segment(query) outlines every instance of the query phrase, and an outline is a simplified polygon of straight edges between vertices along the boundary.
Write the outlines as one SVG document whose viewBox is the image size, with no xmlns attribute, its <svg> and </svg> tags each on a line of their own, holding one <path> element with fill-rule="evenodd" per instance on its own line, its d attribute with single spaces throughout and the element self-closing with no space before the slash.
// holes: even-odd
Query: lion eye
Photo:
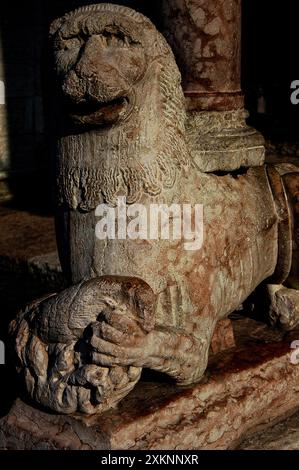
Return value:
<svg viewBox="0 0 299 470">
<path fill-rule="evenodd" d="M 129 40 L 123 33 L 117 32 L 113 32 L 108 30 L 104 30 L 100 35 L 98 35 L 104 46 L 113 47 L 127 47 L 131 44 L 129 44 Z"/>
<path fill-rule="evenodd" d="M 55 45 L 56 52 L 57 51 L 66 51 L 74 49 L 77 49 L 81 47 L 81 42 L 79 38 L 72 38 L 68 39 L 63 39 L 58 41 Z"/>
<path fill-rule="evenodd" d="M 64 42 L 64 50 L 68 50 L 77 48 L 81 47 L 81 40 L 80 42 L 79 38 L 72 38 L 65 41 Z"/>
</svg>

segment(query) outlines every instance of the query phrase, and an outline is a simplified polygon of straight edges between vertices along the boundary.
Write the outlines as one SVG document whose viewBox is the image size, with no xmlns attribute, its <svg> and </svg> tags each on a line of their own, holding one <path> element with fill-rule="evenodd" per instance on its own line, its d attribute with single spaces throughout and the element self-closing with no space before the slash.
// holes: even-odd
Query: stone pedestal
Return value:
<svg viewBox="0 0 299 470">
<path fill-rule="evenodd" d="M 189 142 L 194 160 L 201 171 L 211 172 L 216 171 L 233 171 L 241 167 L 258 166 L 264 163 L 264 154 L 263 139 L 261 135 L 246 125 L 247 114 L 244 109 L 244 101 L 240 83 L 241 79 L 241 0 L 163 0 L 163 13 L 164 33 L 172 47 L 181 70 L 188 111 L 188 120 Z"/>
<path fill-rule="evenodd" d="M 241 441 L 245 437 L 296 411 L 299 401 L 299 366 L 291 363 L 291 345 L 294 340 L 299 339 L 299 330 L 284 336 L 260 323 L 243 319 L 234 322 L 235 333 L 238 340 L 236 347 L 211 357 L 209 368 L 203 381 L 199 384 L 185 388 L 178 388 L 172 384 L 155 381 L 142 381 L 118 407 L 100 416 L 87 417 L 54 415 L 34 408 L 19 400 L 14 405 L 8 415 L 0 421 L 0 449 L 70 449 L 93 450 L 109 449 L 124 450 L 172 450 L 231 449 L 242 446 Z"/>
</svg>

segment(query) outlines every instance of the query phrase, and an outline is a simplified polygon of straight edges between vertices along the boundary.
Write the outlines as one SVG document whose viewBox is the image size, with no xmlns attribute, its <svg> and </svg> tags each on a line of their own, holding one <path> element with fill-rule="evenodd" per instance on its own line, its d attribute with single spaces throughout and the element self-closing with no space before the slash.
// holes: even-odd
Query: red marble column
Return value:
<svg viewBox="0 0 299 470">
<path fill-rule="evenodd" d="M 240 70 L 241 58 L 241 0 L 162 0 L 164 32 L 175 54 L 183 76 L 183 84 L 189 110 L 228 110 L 241 108 L 243 104 L 243 98 L 240 86 L 241 76 Z"/>
<path fill-rule="evenodd" d="M 265 154 L 263 137 L 255 130 L 247 126 L 246 121 L 247 113 L 244 109 L 244 100 L 241 88 L 241 0 L 161 0 L 162 10 L 162 30 L 175 54 L 182 76 L 188 114 L 187 125 L 188 144 L 195 163 L 201 171 L 208 172 L 237 170 L 243 167 L 258 166 L 264 163 Z"/>
</svg>

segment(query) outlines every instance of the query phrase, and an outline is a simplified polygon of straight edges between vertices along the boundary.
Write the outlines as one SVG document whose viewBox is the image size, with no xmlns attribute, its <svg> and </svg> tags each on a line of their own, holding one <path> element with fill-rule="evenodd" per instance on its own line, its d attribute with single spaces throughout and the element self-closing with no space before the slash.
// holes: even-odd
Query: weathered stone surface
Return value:
<svg viewBox="0 0 299 470">
<path fill-rule="evenodd" d="M 243 101 L 240 83 L 241 57 L 241 1 L 209 0 L 162 0 L 163 10 L 162 20 L 164 24 L 164 32 L 175 54 L 183 76 L 183 86 L 187 99 L 188 110 L 211 110 L 224 111 L 243 108 Z"/>
<path fill-rule="evenodd" d="M 264 165 L 265 157 L 264 139 L 261 134 L 254 129 L 248 126 L 245 119 L 248 114 L 243 108 L 238 110 L 217 112 L 215 111 L 191 111 L 188 113 L 186 126 L 188 143 L 193 160 L 198 169 L 203 172 L 213 172 L 222 171 L 227 172 L 243 168 L 258 166 Z"/>
<path fill-rule="evenodd" d="M 24 310 L 10 326 L 12 336 L 15 336 L 15 349 L 18 372 L 24 378 L 28 392 L 33 400 L 37 400 L 40 404 L 58 412 L 69 414 L 79 412 L 90 414 L 104 412 L 127 395 L 140 379 L 143 365 L 149 354 L 155 354 L 156 350 L 148 351 L 148 337 L 154 329 L 154 292 L 141 280 L 123 277 L 121 278 L 103 277 L 85 282 L 64 291 L 58 296 L 52 295 L 35 302 Z M 128 337 L 134 337 L 135 351 L 130 351 L 121 359 L 122 363 L 127 362 L 127 367 L 118 366 L 117 359 L 114 367 L 105 367 L 105 354 L 99 353 L 99 348 L 107 334 L 118 341 L 119 347 L 125 345 Z M 121 329 L 118 333 L 114 324 L 119 324 Z M 136 366 L 130 366 L 131 361 L 135 362 Z M 27 368 L 30 362 L 34 368 Z"/>
<path fill-rule="evenodd" d="M 211 342 L 210 349 L 210 354 L 216 354 L 220 352 L 235 347 L 235 341 L 233 327 L 232 323 L 230 319 L 224 319 L 226 320 L 219 321 L 216 326 Z"/>
<path fill-rule="evenodd" d="M 56 411 L 69 414 L 79 411 L 87 414 L 102 413 L 126 396 L 139 380 L 142 370 L 138 364 L 143 366 L 149 355 L 155 356 L 159 351 L 159 345 L 154 346 L 155 338 L 151 343 L 147 336 L 152 334 L 155 325 L 153 312 L 155 303 L 154 294 L 143 281 L 123 277 L 119 279 L 110 277 L 91 280 L 64 291 L 63 296 L 49 296 L 43 302 L 37 301 L 26 309 L 11 326 L 11 330 L 17 333 L 16 344 L 19 372 L 24 376 L 27 388 L 33 399 L 38 398 L 39 403 Z M 119 346 L 125 344 L 127 336 L 134 336 L 135 351 L 121 358 L 122 363 L 127 362 L 129 367 L 120 367 L 116 365 L 110 369 L 105 367 L 105 358 L 103 354 L 92 352 L 93 347 L 96 352 L 103 342 L 100 338 L 108 333 L 112 334 L 115 322 L 122 323 Z M 234 346 L 234 340 L 231 322 L 223 319 L 214 335 L 210 350 L 215 353 Z M 135 317 L 140 329 L 138 331 L 131 320 Z M 28 363 L 34 364 L 32 371 L 27 368 Z M 129 366 L 131 360 L 135 363 L 134 367 Z M 148 351 L 149 344 L 152 349 Z"/>
<path fill-rule="evenodd" d="M 54 287 L 60 291 L 65 283 L 61 270 L 55 239 L 54 222 L 53 218 L 39 215 L 34 215 L 1 206 L 0 209 L 0 224 L 2 228 L 0 235 L 0 273 L 5 276 L 9 273 L 17 275 L 27 279 L 38 280 L 39 284 L 46 286 L 48 290 Z M 232 323 L 228 318 L 217 323 L 211 345 L 211 352 L 215 354 L 223 350 L 233 347 L 235 344 L 234 340 Z M 34 237 L 27 236 L 34 232 Z M 23 242 L 26 236 L 26 243 Z"/>
<path fill-rule="evenodd" d="M 292 215 L 292 264 L 289 277 L 287 280 L 287 286 L 299 290 L 299 282 L 298 278 L 299 270 L 299 175 L 297 167 L 292 171 L 287 171 L 282 175 L 285 190 Z"/>
<path fill-rule="evenodd" d="M 281 421 L 268 429 L 261 431 L 256 431 L 248 438 L 238 446 L 237 450 L 271 450 L 275 451 L 280 450 L 299 450 L 299 414 L 298 412 L 285 420 Z"/>
<path fill-rule="evenodd" d="M 52 415 L 32 408 L 18 399 L 6 419 L 0 421 L 0 450 L 96 450 L 109 449 L 109 439 L 97 428 L 93 427 L 89 428 L 72 418 L 67 418 L 64 416 Z"/>
<path fill-rule="evenodd" d="M 80 412 L 88 414 L 104 411 L 124 397 L 139 379 L 142 367 L 167 374 L 181 386 L 199 382 L 206 370 L 212 338 L 217 324 L 237 308 L 260 283 L 274 273 L 279 260 L 279 235 L 280 219 L 273 189 L 269 184 L 269 170 L 264 167 L 251 169 L 240 174 L 208 175 L 198 170 L 192 158 L 190 139 L 185 139 L 185 107 L 179 72 L 168 44 L 147 18 L 129 9 L 107 3 L 82 8 L 55 21 L 51 28 L 58 84 L 60 88 L 58 142 L 56 171 L 58 184 L 57 235 L 62 266 L 72 287 L 28 307 L 12 325 L 19 370 L 31 399 L 62 414 Z M 191 208 L 191 217 L 200 225 L 196 208 L 201 203 L 204 208 L 203 244 L 186 248 L 186 239 L 151 237 L 142 235 L 100 239 L 96 236 L 96 207 L 102 202 L 114 209 L 121 195 L 125 200 L 125 210 L 136 210 L 135 202 L 149 214 L 153 204 L 181 207 L 187 202 Z M 228 128 L 234 136 L 236 115 L 230 115 Z M 219 126 L 217 118 L 211 125 L 217 134 Z"/>
<path fill-rule="evenodd" d="M 299 366 L 292 365 L 290 358 L 291 352 L 290 345 L 294 339 L 298 339 L 299 331 L 283 336 L 269 330 L 266 326 L 253 321 L 240 319 L 235 324 L 235 333 L 238 346 L 232 350 L 213 357 L 203 381 L 195 386 L 179 388 L 169 383 L 140 382 L 137 386 L 117 408 L 99 416 L 88 417 L 75 416 L 75 421 L 61 416 L 47 414 L 18 401 L 7 416 L 0 421 L 0 448 L 15 449 L 45 448 L 68 449 L 94 449 L 141 450 L 169 450 L 232 449 L 239 445 L 241 440 L 248 433 L 266 428 L 278 419 L 282 419 L 298 407 L 298 392 Z M 252 444 L 249 441 L 240 448 L 257 445 L 258 441 Z"/>
<path fill-rule="evenodd" d="M 278 325 L 282 328 L 287 331 L 296 328 L 299 324 L 299 291 L 295 289 L 290 289 L 281 285 L 268 285 L 268 290 L 270 298 L 270 317 L 274 325 Z"/>
<path fill-rule="evenodd" d="M 223 0 L 163 0 L 162 5 L 163 9 L 162 22 L 165 26 L 163 31 L 172 47 L 181 70 L 183 79 L 183 88 L 185 93 L 188 113 L 187 131 L 188 135 L 188 141 L 192 156 L 199 169 L 204 172 L 231 171 L 244 167 L 258 166 L 263 164 L 265 159 L 264 139 L 258 132 L 246 125 L 243 98 L 240 79 L 241 57 L 241 0 L 236 0 L 228 2 Z"/>
</svg>

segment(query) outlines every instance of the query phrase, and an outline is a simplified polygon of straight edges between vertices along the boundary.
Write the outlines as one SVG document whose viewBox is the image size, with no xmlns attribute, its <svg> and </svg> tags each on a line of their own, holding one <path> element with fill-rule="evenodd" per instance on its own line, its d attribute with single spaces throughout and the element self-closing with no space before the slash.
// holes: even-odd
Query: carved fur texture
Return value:
<svg viewBox="0 0 299 470">
<path fill-rule="evenodd" d="M 109 324 L 113 319 L 121 323 L 128 334 L 138 334 L 131 330 L 128 323 L 131 317 L 138 322 L 140 335 L 147 333 L 153 328 L 153 310 L 155 298 L 150 288 L 142 281 L 134 279 L 101 278 L 81 283 L 66 290 L 60 295 L 55 295 L 36 301 L 27 307 L 10 326 L 11 334 L 15 339 L 15 350 L 17 355 L 18 369 L 31 398 L 40 404 L 49 407 L 57 412 L 68 414 L 78 412 L 89 414 L 104 411 L 112 407 L 128 394 L 139 379 L 142 369 L 137 367 L 122 367 L 116 366 L 111 368 L 99 366 L 93 346 L 98 342 L 104 318 L 106 328 L 112 330 Z"/>
<path fill-rule="evenodd" d="M 132 10 L 114 5 L 101 4 L 79 9 L 54 22 L 51 33 L 59 92 L 57 96 L 59 128 L 56 164 L 58 202 L 57 207 L 57 237 L 63 269 L 73 287 L 27 308 L 12 325 L 21 376 L 32 399 L 41 404 L 62 413 L 82 412 L 90 414 L 104 411 L 117 403 L 128 393 L 139 379 L 143 367 L 167 374 L 182 386 L 200 381 L 207 368 L 210 346 L 217 323 L 238 308 L 260 283 L 273 274 L 277 265 L 279 229 L 278 207 L 270 188 L 266 167 L 253 168 L 239 174 L 203 174 L 194 166 L 186 140 L 184 99 L 179 71 L 169 46 L 148 19 Z M 185 250 L 185 239 L 97 239 L 95 232 L 95 207 L 102 201 L 114 207 L 118 196 L 126 196 L 127 207 L 136 201 L 149 210 L 152 203 L 182 206 L 187 203 L 191 208 L 190 219 L 195 220 L 195 206 L 200 203 L 204 208 L 203 245 L 195 251 Z"/>
<path fill-rule="evenodd" d="M 119 193 L 126 194 L 129 203 L 136 202 L 143 194 L 158 195 L 166 188 L 173 188 L 179 170 L 189 166 L 188 154 L 184 141 L 184 124 L 185 116 L 183 91 L 180 86 L 181 77 L 168 44 L 147 18 L 127 8 L 104 4 L 79 9 L 55 22 L 51 28 L 51 35 L 54 46 L 55 67 L 64 96 L 66 110 L 71 122 L 63 122 L 64 132 L 59 142 L 57 174 L 58 178 L 59 202 L 75 209 L 92 210 L 102 201 L 114 204 Z M 73 132 L 76 125 L 80 130 L 80 134 Z"/>
</svg>

